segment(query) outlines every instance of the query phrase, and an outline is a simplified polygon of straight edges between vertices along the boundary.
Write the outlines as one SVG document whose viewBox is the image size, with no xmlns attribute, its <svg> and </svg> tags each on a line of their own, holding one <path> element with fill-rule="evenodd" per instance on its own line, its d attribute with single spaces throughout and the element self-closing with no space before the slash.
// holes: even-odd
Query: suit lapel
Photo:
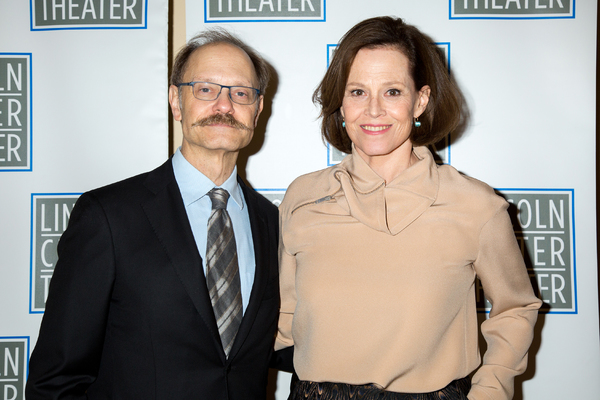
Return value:
<svg viewBox="0 0 600 400">
<path fill-rule="evenodd" d="M 171 159 L 149 174 L 144 185 L 154 194 L 141 204 L 148 219 L 171 261 L 173 267 L 201 317 L 211 332 L 216 345 L 222 349 L 220 338 L 208 292 L 205 276 L 201 268 L 201 261 L 177 183 L 174 176 Z M 248 208 L 255 254 L 256 271 L 249 302 L 228 360 L 233 359 L 244 343 L 256 318 L 268 281 L 270 267 L 268 253 L 268 225 L 262 214 L 254 191 L 239 180 Z"/>
<path fill-rule="evenodd" d="M 146 187 L 155 194 L 142 204 L 147 217 L 170 259 L 171 263 L 202 319 L 213 334 L 214 338 L 221 347 L 220 339 L 204 275 L 201 270 L 201 261 L 177 183 L 174 176 L 171 161 L 171 159 L 160 167 L 150 173 L 145 183 Z"/>
<path fill-rule="evenodd" d="M 269 270 L 268 243 L 267 243 L 269 227 L 261 212 L 253 189 L 249 188 L 238 178 L 240 184 L 247 204 L 252 234 L 253 243 L 255 254 L 255 261 L 256 267 L 254 280 L 248 306 L 245 313 L 230 354 L 230 359 L 232 359 L 242 346 L 247 337 L 256 318 L 263 295 L 268 282 Z"/>
</svg>

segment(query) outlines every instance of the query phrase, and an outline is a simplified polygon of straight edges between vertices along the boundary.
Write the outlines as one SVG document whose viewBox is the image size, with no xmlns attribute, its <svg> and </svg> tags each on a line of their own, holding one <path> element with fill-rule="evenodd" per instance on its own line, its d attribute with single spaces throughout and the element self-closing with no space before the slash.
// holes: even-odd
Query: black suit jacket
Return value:
<svg viewBox="0 0 600 400">
<path fill-rule="evenodd" d="M 278 233 L 278 212 L 275 206 L 240 181 L 249 212 L 256 259 L 256 273 L 249 302 L 228 360 L 222 348 L 198 252 L 170 160 L 153 171 L 83 194 L 77 202 L 58 247 L 59 257 L 52 280 L 38 342 L 31 356 L 26 393 L 27 399 L 162 399 L 262 399 L 266 397 L 267 374 L 277 323 L 279 300 L 277 255 Z"/>
</svg>

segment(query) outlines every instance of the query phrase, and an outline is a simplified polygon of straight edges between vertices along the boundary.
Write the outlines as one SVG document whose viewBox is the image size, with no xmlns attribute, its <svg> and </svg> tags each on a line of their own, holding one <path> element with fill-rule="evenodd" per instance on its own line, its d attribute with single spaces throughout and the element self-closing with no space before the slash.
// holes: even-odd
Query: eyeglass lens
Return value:
<svg viewBox="0 0 600 400">
<path fill-rule="evenodd" d="M 217 84 L 205 82 L 195 82 L 193 88 L 194 97 L 200 100 L 210 101 L 216 99 L 221 91 L 222 86 Z M 243 105 L 248 105 L 255 102 L 257 95 L 256 90 L 250 87 L 236 86 L 232 86 L 229 90 L 229 96 L 233 102 Z"/>
</svg>

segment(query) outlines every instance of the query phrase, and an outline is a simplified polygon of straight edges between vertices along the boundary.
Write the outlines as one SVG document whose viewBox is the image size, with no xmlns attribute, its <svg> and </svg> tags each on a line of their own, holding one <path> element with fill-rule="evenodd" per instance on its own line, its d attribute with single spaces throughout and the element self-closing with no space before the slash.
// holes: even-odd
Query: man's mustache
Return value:
<svg viewBox="0 0 600 400">
<path fill-rule="evenodd" d="M 248 126 L 242 123 L 237 120 L 230 114 L 215 114 L 208 117 L 200 119 L 193 124 L 192 127 L 197 126 L 209 126 L 215 124 L 222 124 L 227 125 L 236 129 L 251 131 L 253 129 Z"/>
</svg>

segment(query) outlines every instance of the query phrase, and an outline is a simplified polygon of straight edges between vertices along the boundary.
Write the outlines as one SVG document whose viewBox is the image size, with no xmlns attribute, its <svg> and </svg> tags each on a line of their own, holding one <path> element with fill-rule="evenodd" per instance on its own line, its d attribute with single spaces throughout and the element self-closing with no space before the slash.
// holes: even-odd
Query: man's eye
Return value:
<svg viewBox="0 0 600 400">
<path fill-rule="evenodd" d="M 195 83 L 194 88 L 195 92 L 198 94 L 202 94 L 202 95 L 214 93 L 214 92 L 219 90 L 213 85 L 212 85 L 205 83 Z"/>
<path fill-rule="evenodd" d="M 203 86 L 202 84 L 197 86 L 199 92 L 208 93 L 212 92 L 216 90 L 214 86 L 204 84 Z"/>
</svg>

